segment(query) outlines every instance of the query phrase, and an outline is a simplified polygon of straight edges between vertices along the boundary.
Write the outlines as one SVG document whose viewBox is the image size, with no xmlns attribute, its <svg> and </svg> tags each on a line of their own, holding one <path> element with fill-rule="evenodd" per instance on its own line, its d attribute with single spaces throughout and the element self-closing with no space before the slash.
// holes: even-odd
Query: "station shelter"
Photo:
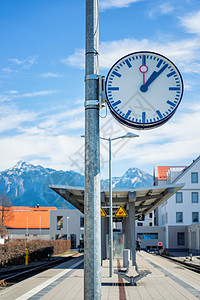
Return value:
<svg viewBox="0 0 200 300">
<path fill-rule="evenodd" d="M 144 215 L 147 215 L 167 200 L 180 189 L 183 187 L 183 184 L 172 184 L 174 185 L 155 186 L 142 188 L 128 189 L 120 189 L 112 191 L 113 221 L 122 223 L 122 232 L 118 234 L 113 235 L 115 257 L 123 251 L 123 249 L 130 249 L 132 260 L 132 264 L 135 265 L 135 248 L 136 235 L 135 220 Z M 56 192 L 84 214 L 84 187 L 76 187 L 60 185 L 51 185 L 50 188 Z M 101 191 L 101 205 L 100 210 L 103 210 L 101 221 L 101 249 L 102 259 L 108 259 L 108 245 L 109 223 L 109 218 L 106 211 L 109 206 L 109 190 Z M 123 217 L 116 215 L 120 208 L 125 214 Z M 122 211 L 120 215 L 123 215 Z"/>
</svg>

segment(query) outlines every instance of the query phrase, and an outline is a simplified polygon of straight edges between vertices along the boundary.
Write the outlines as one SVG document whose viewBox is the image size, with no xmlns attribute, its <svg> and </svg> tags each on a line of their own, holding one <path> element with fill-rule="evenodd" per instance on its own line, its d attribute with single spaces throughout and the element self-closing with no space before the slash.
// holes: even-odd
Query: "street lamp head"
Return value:
<svg viewBox="0 0 200 300">
<path fill-rule="evenodd" d="M 128 133 L 121 138 L 130 138 L 139 137 L 139 135 L 129 132 L 126 132 Z"/>
<path fill-rule="evenodd" d="M 129 132 L 126 133 L 128 134 L 114 138 L 110 138 L 100 137 L 100 139 L 109 141 L 109 140 L 113 141 L 114 140 L 120 139 L 129 138 L 139 137 L 139 135 Z M 85 135 L 81 135 L 81 137 L 85 137 Z"/>
<path fill-rule="evenodd" d="M 127 132 L 127 134 L 123 137 L 126 138 L 139 137 L 139 135 L 129 132 Z"/>
</svg>

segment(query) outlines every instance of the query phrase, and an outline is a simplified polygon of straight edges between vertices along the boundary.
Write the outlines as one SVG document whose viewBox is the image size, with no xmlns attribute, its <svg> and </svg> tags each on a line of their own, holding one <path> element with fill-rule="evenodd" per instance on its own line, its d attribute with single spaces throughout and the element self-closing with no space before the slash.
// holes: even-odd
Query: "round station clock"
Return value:
<svg viewBox="0 0 200 300">
<path fill-rule="evenodd" d="M 123 124 L 136 129 L 150 129 L 161 125 L 170 119 L 175 112 L 181 100 L 183 92 L 183 83 L 181 75 L 177 68 L 170 60 L 163 56 L 153 52 L 143 51 L 130 54 L 122 58 L 113 65 L 108 74 L 106 80 L 106 93 L 108 105 L 114 117 Z"/>
</svg>

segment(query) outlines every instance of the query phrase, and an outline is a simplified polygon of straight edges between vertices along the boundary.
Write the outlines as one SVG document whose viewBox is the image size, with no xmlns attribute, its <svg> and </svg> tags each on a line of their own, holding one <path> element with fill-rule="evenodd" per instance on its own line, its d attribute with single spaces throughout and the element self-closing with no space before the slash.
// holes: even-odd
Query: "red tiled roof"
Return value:
<svg viewBox="0 0 200 300">
<path fill-rule="evenodd" d="M 158 180 L 167 180 L 167 172 L 169 169 L 174 167 L 175 168 L 181 167 L 185 168 L 187 166 L 157 166 L 158 178 Z"/>
<path fill-rule="evenodd" d="M 13 206 L 9 208 L 9 210 L 5 212 L 5 225 L 9 228 L 27 228 L 31 229 L 31 228 L 35 229 L 38 228 L 45 229 L 50 228 L 50 210 L 57 210 L 57 208 L 55 207 L 29 207 Z M 0 207 L 0 218 L 1 220 L 2 208 L 2 207 Z"/>
<path fill-rule="evenodd" d="M 167 180 L 167 171 L 169 170 L 170 166 L 157 166 L 158 176 L 158 180 Z"/>
</svg>

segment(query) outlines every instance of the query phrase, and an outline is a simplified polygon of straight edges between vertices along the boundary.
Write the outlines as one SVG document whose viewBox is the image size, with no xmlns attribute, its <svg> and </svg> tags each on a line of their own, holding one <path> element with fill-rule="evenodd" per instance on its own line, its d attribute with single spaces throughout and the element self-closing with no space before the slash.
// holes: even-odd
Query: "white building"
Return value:
<svg viewBox="0 0 200 300">
<path fill-rule="evenodd" d="M 141 226 L 154 226 L 154 213 L 152 212 L 150 213 L 144 217 L 144 220 L 139 220 L 141 219 L 136 220 L 136 226 L 140 227 Z"/>
<path fill-rule="evenodd" d="M 71 243 L 71 248 L 73 249 L 77 248 L 80 244 L 83 248 L 84 238 L 84 215 L 77 209 L 59 209 L 50 212 L 50 239 L 70 239 Z"/>
<path fill-rule="evenodd" d="M 179 250 L 191 248 L 188 242 L 188 226 L 192 224 L 196 224 L 200 222 L 199 218 L 200 212 L 200 199 L 199 201 L 200 193 L 200 155 L 189 167 L 183 166 L 157 166 L 155 169 L 154 180 L 154 184 L 159 186 L 172 183 L 175 184 L 184 184 L 184 187 L 175 194 L 159 207 L 158 208 L 155 214 L 156 220 L 155 225 L 161 226 L 165 227 L 166 248 L 173 250 Z"/>
</svg>

